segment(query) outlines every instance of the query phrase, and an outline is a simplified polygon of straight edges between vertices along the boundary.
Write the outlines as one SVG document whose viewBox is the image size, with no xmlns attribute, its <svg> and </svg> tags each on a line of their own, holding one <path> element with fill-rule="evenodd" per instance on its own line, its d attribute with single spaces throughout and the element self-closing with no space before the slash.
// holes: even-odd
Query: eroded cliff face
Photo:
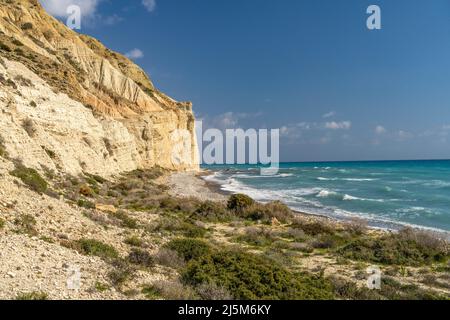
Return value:
<svg viewBox="0 0 450 320">
<path fill-rule="evenodd" d="M 192 103 L 175 101 L 158 91 L 142 69 L 123 56 L 108 49 L 95 39 L 72 31 L 44 11 L 37 0 L 0 0 L 0 135 L 10 156 L 22 160 L 26 165 L 38 168 L 43 166 L 73 174 L 88 172 L 104 175 L 110 175 L 139 168 L 147 168 L 157 165 L 165 168 L 179 170 L 197 170 L 198 162 Z"/>
</svg>

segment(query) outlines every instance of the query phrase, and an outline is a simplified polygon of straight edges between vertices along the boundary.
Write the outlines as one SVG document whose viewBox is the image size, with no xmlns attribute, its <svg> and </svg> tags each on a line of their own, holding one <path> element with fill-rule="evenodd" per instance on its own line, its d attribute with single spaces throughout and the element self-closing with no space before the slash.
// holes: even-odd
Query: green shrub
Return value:
<svg viewBox="0 0 450 320">
<path fill-rule="evenodd" d="M 154 257 L 156 263 L 160 265 L 165 266 L 176 269 L 179 269 L 185 266 L 185 261 L 180 257 L 178 253 L 172 250 L 164 248 L 161 248 L 156 254 Z"/>
<path fill-rule="evenodd" d="M 319 221 L 314 221 L 312 222 L 306 221 L 302 219 L 296 219 L 294 223 L 290 226 L 292 227 L 290 228 L 303 230 L 305 234 L 312 236 L 316 236 L 322 234 L 332 234 L 336 233 L 336 229 L 332 226 L 325 222 Z"/>
<path fill-rule="evenodd" d="M 86 178 L 87 176 L 88 183 L 90 183 L 92 185 L 96 185 L 98 183 L 103 184 L 107 182 L 107 180 L 102 177 L 98 175 L 91 174 L 85 173 Z"/>
<path fill-rule="evenodd" d="M 194 216 L 199 219 L 209 221 L 225 221 L 229 219 L 231 215 L 226 209 L 226 208 L 222 203 L 210 201 L 205 201 L 199 205 L 192 216 Z"/>
<path fill-rule="evenodd" d="M 133 229 L 137 229 L 139 226 L 138 221 L 134 219 L 129 216 L 125 211 L 120 210 L 113 214 L 112 216 L 117 219 L 120 220 L 122 226 L 126 228 Z"/>
<path fill-rule="evenodd" d="M 129 254 L 127 258 L 127 261 L 133 264 L 138 265 L 145 267 L 152 267 L 154 264 L 152 256 L 146 251 L 137 248 L 133 248 Z"/>
<path fill-rule="evenodd" d="M 137 247 L 141 247 L 145 244 L 144 243 L 139 237 L 135 236 L 128 237 L 130 238 L 125 239 L 124 243 L 129 245 L 132 246 Z"/>
<path fill-rule="evenodd" d="M 177 239 L 173 240 L 166 245 L 167 248 L 176 252 L 186 261 L 190 261 L 190 260 L 199 258 L 210 253 L 212 249 L 210 245 L 205 242 L 201 240 L 185 238 L 183 239 Z"/>
<path fill-rule="evenodd" d="M 107 284 L 102 283 L 100 282 L 96 282 L 94 286 L 97 291 L 100 292 L 104 292 L 110 289 L 110 286 Z"/>
<path fill-rule="evenodd" d="M 167 300 L 193 300 L 197 298 L 193 289 L 188 286 L 186 286 L 181 283 L 177 281 L 158 281 L 153 284 L 149 286 L 145 286 L 141 292 L 146 296 L 147 299 L 156 299 L 163 298 Z"/>
<path fill-rule="evenodd" d="M 293 217 L 292 210 L 280 201 L 274 201 L 266 204 L 262 204 L 256 203 L 242 210 L 241 211 L 241 215 L 246 219 L 255 220 L 260 220 L 271 223 L 272 219 L 277 219 L 279 222 L 286 223 L 290 222 Z"/>
<path fill-rule="evenodd" d="M 182 222 L 180 226 L 182 233 L 185 237 L 192 238 L 202 238 L 206 236 L 207 230 L 203 228 L 193 224 L 189 222 Z"/>
<path fill-rule="evenodd" d="M 46 293 L 42 292 L 31 292 L 29 293 L 25 293 L 21 294 L 16 297 L 16 300 L 48 300 L 48 296 Z"/>
<path fill-rule="evenodd" d="M 161 199 L 159 204 L 161 208 L 173 211 L 177 211 L 181 210 L 180 201 L 181 200 L 171 197 L 167 197 L 163 199 Z"/>
<path fill-rule="evenodd" d="M 392 278 L 384 275 L 381 280 L 381 290 L 371 290 L 365 287 L 358 287 L 355 283 L 346 281 L 346 280 L 339 278 L 330 278 L 333 285 L 336 296 L 342 299 L 359 300 L 436 300 L 447 299 L 439 293 L 421 288 L 415 285 L 405 285 L 398 282 Z"/>
<path fill-rule="evenodd" d="M 95 209 L 95 203 L 92 202 L 87 200 L 80 199 L 77 201 L 77 205 L 82 208 L 91 209 Z"/>
<path fill-rule="evenodd" d="M 113 259 L 118 258 L 119 254 L 115 248 L 109 245 L 94 239 L 81 239 L 75 242 L 76 245 L 82 253 L 86 255 L 97 256 L 104 259 Z"/>
<path fill-rule="evenodd" d="M 160 299 L 162 298 L 161 291 L 158 287 L 152 285 L 148 285 L 143 287 L 141 293 L 149 300 L 155 300 Z"/>
<path fill-rule="evenodd" d="M 206 233 L 205 229 L 197 226 L 188 221 L 184 221 L 176 217 L 167 216 L 160 219 L 156 225 L 150 228 L 152 232 L 163 231 L 167 231 L 173 233 L 180 233 L 186 237 L 193 238 L 200 238 L 204 237 Z"/>
<path fill-rule="evenodd" d="M 271 229 L 262 227 L 247 227 L 244 234 L 237 237 L 237 240 L 241 242 L 245 242 L 252 245 L 259 246 L 266 246 L 272 244 L 275 240 L 275 236 Z"/>
<path fill-rule="evenodd" d="M 330 299 L 334 298 L 333 289 L 330 282 L 326 280 L 321 276 L 316 276 L 304 274 L 293 274 L 276 263 L 272 260 L 246 253 L 233 251 L 224 251 L 216 252 L 206 255 L 202 255 L 199 259 L 191 260 L 182 274 L 182 278 L 184 283 L 195 286 L 198 286 L 206 283 L 213 284 L 226 289 L 237 299 L 251 300 L 264 299 L 270 300 L 313 299 Z"/>
<path fill-rule="evenodd" d="M 227 205 L 228 209 L 239 213 L 241 212 L 255 203 L 253 199 L 246 195 L 242 194 L 235 194 L 231 196 L 230 197 L 227 203 Z"/>
<path fill-rule="evenodd" d="M 416 266 L 438 262 L 443 262 L 449 259 L 449 250 L 448 243 L 433 236 L 433 235 L 423 232 L 418 232 L 410 229 L 406 229 L 399 232 L 383 236 L 379 238 L 373 238 L 366 237 L 356 240 L 340 249 L 338 252 L 348 259 L 367 261 L 383 264 L 407 265 Z"/>
<path fill-rule="evenodd" d="M 217 285 L 208 283 L 204 283 L 199 286 L 196 289 L 197 294 L 199 295 L 202 300 L 212 301 L 217 300 L 231 300 L 233 299 L 232 295 L 228 292 L 228 290 L 222 287 L 218 287 Z"/>
<path fill-rule="evenodd" d="M 3 229 L 6 223 L 4 219 L 0 218 L 0 230 Z"/>
<path fill-rule="evenodd" d="M 20 164 L 16 164 L 16 168 L 10 174 L 18 178 L 32 190 L 39 193 L 45 193 L 48 188 L 48 184 L 40 175 L 35 169 L 28 168 Z"/>
<path fill-rule="evenodd" d="M 115 259 L 112 264 L 113 264 L 114 269 L 108 273 L 108 276 L 113 286 L 119 287 L 125 283 L 127 281 L 133 278 L 136 270 L 125 261 L 121 259 Z"/>
</svg>

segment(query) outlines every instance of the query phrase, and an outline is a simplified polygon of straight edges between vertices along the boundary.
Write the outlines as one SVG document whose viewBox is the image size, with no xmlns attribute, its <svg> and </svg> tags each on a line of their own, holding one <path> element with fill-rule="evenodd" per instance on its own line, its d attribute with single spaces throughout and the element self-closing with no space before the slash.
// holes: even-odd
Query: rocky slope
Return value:
<svg viewBox="0 0 450 320">
<path fill-rule="evenodd" d="M 140 168 L 149 168 L 155 165 L 170 169 L 183 170 L 198 169 L 198 164 L 192 104 L 177 102 L 158 91 L 143 70 L 121 55 L 106 48 L 99 42 L 91 37 L 74 32 L 45 12 L 37 0 L 0 0 L 0 134 L 5 148 L 11 158 L 20 159 L 25 165 L 39 170 L 47 168 L 76 175 L 84 171 L 107 176 Z"/>
</svg>

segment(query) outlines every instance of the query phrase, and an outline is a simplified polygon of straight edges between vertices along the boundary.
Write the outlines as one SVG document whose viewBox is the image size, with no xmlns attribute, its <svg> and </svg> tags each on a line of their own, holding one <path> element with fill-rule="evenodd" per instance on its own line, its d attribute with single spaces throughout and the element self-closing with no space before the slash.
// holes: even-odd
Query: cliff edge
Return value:
<svg viewBox="0 0 450 320">
<path fill-rule="evenodd" d="M 46 13 L 37 0 L 0 0 L 0 134 L 4 147 L 11 158 L 20 160 L 27 166 L 39 169 L 43 168 L 61 171 L 75 175 L 84 172 L 106 176 L 140 168 L 144 169 L 156 166 L 176 170 L 198 170 L 198 160 L 192 104 L 188 102 L 178 102 L 158 91 L 143 70 L 121 54 L 111 51 L 94 38 L 76 33 Z"/>
</svg>

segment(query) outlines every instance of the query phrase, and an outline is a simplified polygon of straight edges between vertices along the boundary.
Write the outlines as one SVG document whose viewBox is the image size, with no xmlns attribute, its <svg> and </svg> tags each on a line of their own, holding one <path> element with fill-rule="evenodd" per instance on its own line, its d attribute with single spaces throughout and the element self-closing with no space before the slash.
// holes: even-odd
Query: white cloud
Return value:
<svg viewBox="0 0 450 320">
<path fill-rule="evenodd" d="M 336 115 L 336 112 L 334 111 L 330 111 L 332 112 L 329 112 L 323 115 L 322 117 L 324 118 L 328 118 L 332 117 Z"/>
<path fill-rule="evenodd" d="M 82 16 L 87 17 L 91 17 L 95 15 L 99 4 L 101 0 L 40 0 L 41 4 L 48 13 L 56 17 L 62 18 L 63 17 L 67 17 L 67 8 L 72 5 L 78 5 L 81 9 Z"/>
<path fill-rule="evenodd" d="M 142 50 L 136 48 L 126 53 L 125 56 L 130 59 L 139 59 L 144 57 L 144 54 Z"/>
<path fill-rule="evenodd" d="M 261 116 L 263 112 L 248 113 L 244 113 L 226 112 L 226 113 L 211 117 L 207 116 L 198 119 L 203 121 L 203 126 L 206 130 L 212 128 L 221 130 L 232 129 L 236 129 L 242 127 L 240 122 L 245 119 L 249 119 L 249 118 L 253 119 Z"/>
<path fill-rule="evenodd" d="M 116 14 L 115 14 L 108 16 L 103 19 L 104 23 L 107 25 L 113 25 L 123 21 L 124 19 L 120 16 Z"/>
<path fill-rule="evenodd" d="M 397 139 L 400 141 L 404 141 L 412 138 L 415 136 L 412 133 L 401 130 L 397 132 Z"/>
<path fill-rule="evenodd" d="M 149 12 L 153 12 L 156 8 L 156 0 L 142 0 L 142 3 L 146 8 Z"/>
<path fill-rule="evenodd" d="M 332 121 L 334 122 L 328 122 L 325 124 L 325 128 L 333 130 L 349 130 L 351 127 L 352 123 L 349 121 L 338 122 Z"/>
<path fill-rule="evenodd" d="M 375 132 L 375 133 L 380 135 L 386 133 L 387 131 L 383 126 L 379 125 L 377 127 L 376 125 Z"/>
</svg>

